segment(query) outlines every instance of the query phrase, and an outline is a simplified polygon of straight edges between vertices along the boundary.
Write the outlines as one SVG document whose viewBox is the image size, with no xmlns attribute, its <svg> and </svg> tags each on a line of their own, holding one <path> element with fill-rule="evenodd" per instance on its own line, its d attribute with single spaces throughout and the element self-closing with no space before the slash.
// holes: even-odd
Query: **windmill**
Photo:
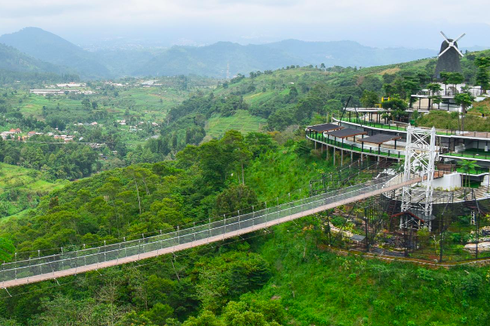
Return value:
<svg viewBox="0 0 490 326">
<path fill-rule="evenodd" d="M 461 72 L 460 58 L 464 56 L 462 52 L 458 48 L 457 42 L 466 34 L 464 33 L 454 40 L 449 38 L 441 31 L 441 35 L 443 36 L 444 40 L 441 45 L 440 52 L 438 58 L 437 65 L 435 71 L 435 77 L 440 79 L 440 73 L 445 71 L 446 72 Z"/>
</svg>

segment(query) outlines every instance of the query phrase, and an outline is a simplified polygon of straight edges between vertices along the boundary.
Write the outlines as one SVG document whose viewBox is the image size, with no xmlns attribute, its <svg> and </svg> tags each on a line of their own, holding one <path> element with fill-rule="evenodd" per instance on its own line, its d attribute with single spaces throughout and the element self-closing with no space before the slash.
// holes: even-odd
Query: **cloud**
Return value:
<svg viewBox="0 0 490 326">
<path fill-rule="evenodd" d="M 251 39 L 260 39 L 264 35 L 268 38 L 284 38 L 321 39 L 321 33 L 332 39 L 341 39 L 347 36 L 356 37 L 355 28 L 358 32 L 359 38 L 371 38 L 376 36 L 366 36 L 367 31 L 377 32 L 380 39 L 394 36 L 393 31 L 403 31 L 406 36 L 418 26 L 432 26 L 437 29 L 444 26 L 455 26 L 467 24 L 480 24 L 490 26 L 490 20 L 485 10 L 477 10 L 488 6 L 487 1 L 479 0 L 437 0 L 433 1 L 409 0 L 347 0 L 337 1 L 315 0 L 123 0 L 0 0 L 0 34 L 15 31 L 26 26 L 38 26 L 57 33 L 78 32 L 83 31 L 105 33 L 112 31 L 145 30 L 160 30 L 166 33 L 175 34 L 175 39 L 211 39 L 213 35 L 204 35 L 211 32 L 217 39 L 229 35 L 238 39 L 242 35 Z"/>
</svg>

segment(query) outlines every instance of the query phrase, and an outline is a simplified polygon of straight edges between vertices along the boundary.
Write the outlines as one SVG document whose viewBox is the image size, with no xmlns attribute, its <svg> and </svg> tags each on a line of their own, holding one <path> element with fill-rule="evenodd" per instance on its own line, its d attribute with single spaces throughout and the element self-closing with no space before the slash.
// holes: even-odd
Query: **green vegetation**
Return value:
<svg viewBox="0 0 490 326">
<path fill-rule="evenodd" d="M 326 250 L 329 236 L 324 228 L 329 212 L 278 226 L 267 232 L 258 232 L 247 237 L 227 241 L 219 247 L 205 246 L 186 251 L 177 255 L 152 259 L 137 265 L 122 266 L 59 280 L 61 286 L 52 287 L 49 281 L 10 290 L 12 297 L 5 294 L 0 302 L 2 323 L 39 325 L 52 324 L 103 325 L 110 323 L 118 325 L 281 325 L 294 324 L 340 325 L 361 324 L 438 325 L 455 324 L 480 325 L 489 322 L 487 274 L 490 268 L 465 267 L 448 270 L 432 270 L 408 264 L 388 263 L 356 257 L 343 257 Z M 304 141 L 288 140 L 281 146 L 268 135 L 253 133 L 246 136 L 231 131 L 218 141 L 214 140 L 198 147 L 190 146 L 177 155 L 177 160 L 152 164 L 143 164 L 110 171 L 70 184 L 44 198 L 35 212 L 22 217 L 13 217 L 4 223 L 0 236 L 8 242 L 0 243 L 0 252 L 10 258 L 13 244 L 19 257 L 51 253 L 56 246 L 71 251 L 84 243 L 88 246 L 119 241 L 124 236 L 129 239 L 199 221 L 249 209 L 251 205 L 262 207 L 262 202 L 280 202 L 308 195 L 307 182 L 332 169 L 328 163 L 314 154 Z M 275 134 L 279 140 L 286 135 Z"/>
<path fill-rule="evenodd" d="M 409 95 L 423 87 L 429 87 L 435 59 L 428 59 L 410 63 L 360 69 L 349 67 L 302 67 L 292 65 L 276 71 L 252 71 L 249 78 L 240 74 L 227 82 L 186 76 L 158 78 L 153 87 L 142 87 L 141 80 L 129 78 L 113 83 L 89 82 L 84 89 L 95 93 L 39 97 L 26 92 L 31 84 L 7 85 L 0 93 L 0 132 L 17 128 L 45 133 L 20 142 L 15 134 L 0 143 L 0 160 L 9 164 L 0 164 L 0 202 L 4 217 L 0 230 L 0 259 L 6 261 L 70 251 L 144 237 L 245 212 L 308 196 L 313 190 L 309 183 L 337 170 L 320 150 L 315 150 L 304 140 L 303 127 L 313 122 L 324 122 L 345 105 L 378 104 L 382 95 L 391 96 L 383 105 L 394 110 L 385 120 L 405 119 Z M 468 266 L 446 270 L 429 269 L 409 264 L 389 263 L 330 252 L 330 245 L 349 247 L 349 241 L 333 235 L 330 223 L 358 234 L 363 233 L 360 216 L 368 216 L 363 208 L 346 206 L 235 239 L 137 263 L 61 279 L 58 286 L 45 282 L 12 289 L 0 296 L 0 324 L 11 325 L 241 325 L 484 325 L 490 323 L 489 268 Z M 447 245 L 446 256 L 453 260 L 473 257 L 462 248 L 474 235 L 466 213 L 448 212 L 448 219 L 455 219 L 442 237 L 419 232 L 421 249 L 411 253 L 412 257 L 436 258 L 438 242 Z M 421 124 L 439 123 L 449 130 L 459 117 L 444 112 L 432 112 L 416 121 Z M 464 124 L 469 131 L 479 121 L 475 112 L 486 115 L 487 101 L 467 113 Z M 463 61 L 464 79 L 475 80 L 478 70 L 469 54 Z M 64 144 L 49 137 L 49 133 L 73 135 L 73 143 Z M 379 233 L 380 243 L 388 247 L 391 235 Z M 462 168 L 471 173 L 478 168 L 472 161 Z M 355 213 L 354 223 L 345 218 L 347 210 Z"/>
<path fill-rule="evenodd" d="M 444 129 L 453 132 L 460 129 L 459 127 L 461 122 L 459 118 L 459 114 L 456 112 L 438 111 L 434 110 L 426 114 L 421 116 L 417 121 L 417 125 L 422 126 L 431 127 L 433 126 L 439 129 Z M 482 107 L 478 107 L 470 110 L 468 112 L 465 116 L 464 123 L 466 131 L 477 131 L 486 132 L 490 131 L 490 122 L 486 119 L 482 119 L 480 114 L 474 111 L 481 110 Z"/>
<path fill-rule="evenodd" d="M 27 209 L 35 208 L 42 197 L 54 190 L 63 188 L 66 182 L 51 182 L 42 179 L 42 174 L 36 170 L 28 169 L 16 166 L 0 163 L 0 217 L 5 217 L 20 213 Z"/>
<path fill-rule="evenodd" d="M 237 130 L 245 134 L 251 132 L 258 131 L 262 130 L 266 123 L 266 120 L 260 117 L 250 115 L 249 111 L 243 110 L 239 110 L 231 116 L 227 117 L 218 116 L 212 117 L 207 121 L 205 128 L 207 135 L 213 138 L 218 138 L 222 136 L 227 130 Z"/>
</svg>

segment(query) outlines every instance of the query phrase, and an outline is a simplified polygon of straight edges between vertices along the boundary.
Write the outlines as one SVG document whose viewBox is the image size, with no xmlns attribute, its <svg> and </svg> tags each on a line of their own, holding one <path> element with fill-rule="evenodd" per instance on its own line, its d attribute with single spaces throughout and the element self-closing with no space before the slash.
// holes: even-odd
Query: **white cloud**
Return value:
<svg viewBox="0 0 490 326">
<path fill-rule="evenodd" d="M 193 28 L 195 37 L 209 38 L 209 35 L 201 35 L 203 31 L 216 33 L 216 37 L 237 33 L 237 38 L 241 35 L 268 35 L 273 38 L 281 38 L 296 37 L 304 39 L 312 38 L 318 39 L 320 35 L 319 31 L 324 31 L 326 35 L 338 35 L 340 39 L 348 35 L 354 35 L 353 28 L 358 30 L 359 35 L 372 31 L 380 33 L 379 38 L 384 38 L 396 31 L 404 31 L 408 33 L 420 26 L 444 27 L 468 24 L 481 24 L 490 25 L 490 20 L 486 11 L 480 9 L 489 6 L 486 0 L 441 0 L 431 1 L 413 0 L 409 1 L 391 0 L 344 0 L 340 1 L 302 0 L 120 0 L 0 0 L 0 34 L 15 31 L 26 26 L 37 26 L 58 33 L 81 30 L 94 31 L 128 30 L 161 29 L 168 33 L 175 33 L 175 39 L 189 38 Z M 184 30 L 188 31 L 183 35 L 177 35 Z"/>
</svg>

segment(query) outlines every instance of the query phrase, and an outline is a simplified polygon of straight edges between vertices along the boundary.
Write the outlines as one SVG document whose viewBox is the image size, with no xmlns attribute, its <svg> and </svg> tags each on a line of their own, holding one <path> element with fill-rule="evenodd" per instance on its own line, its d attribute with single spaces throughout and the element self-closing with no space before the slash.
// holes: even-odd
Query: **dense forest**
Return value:
<svg viewBox="0 0 490 326">
<path fill-rule="evenodd" d="M 488 302 L 489 285 L 487 281 L 488 268 L 464 267 L 447 270 L 435 270 L 399 263 L 392 264 L 339 255 L 328 248 L 328 236 L 324 227 L 326 219 L 336 213 L 331 211 L 227 241 L 141 262 L 59 280 L 10 289 L 11 298 L 6 292 L 0 304 L 3 325 L 59 325 L 284 325 L 288 324 L 349 325 L 381 324 L 412 325 L 481 325 L 490 322 Z M 330 163 L 321 158 L 300 138 L 280 138 L 280 144 L 271 136 L 259 133 L 244 135 L 230 130 L 221 140 L 215 140 L 199 146 L 190 146 L 178 154 L 176 160 L 112 170 L 73 183 L 49 194 L 30 215 L 20 218 L 11 218 L 2 224 L 1 238 L 15 246 L 19 258 L 44 254 L 94 245 L 149 235 L 160 230 L 173 230 L 179 225 L 189 224 L 249 209 L 253 205 L 259 207 L 266 201 L 281 201 L 308 195 L 308 181 L 332 169 Z"/>
</svg>

